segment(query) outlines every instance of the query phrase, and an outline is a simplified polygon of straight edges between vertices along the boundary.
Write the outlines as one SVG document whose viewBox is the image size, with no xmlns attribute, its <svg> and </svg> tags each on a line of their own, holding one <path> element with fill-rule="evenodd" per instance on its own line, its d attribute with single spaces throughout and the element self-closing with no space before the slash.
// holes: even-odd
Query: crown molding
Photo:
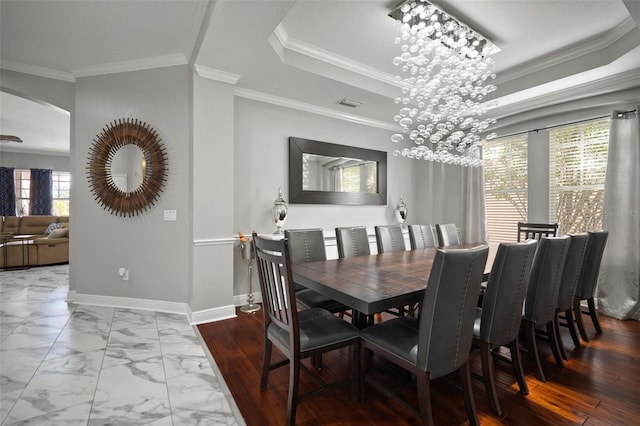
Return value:
<svg viewBox="0 0 640 426">
<path fill-rule="evenodd" d="M 348 84 L 357 86 L 375 93 L 391 98 L 399 96 L 399 89 L 406 86 L 393 75 L 383 72 L 375 68 L 350 59 L 289 36 L 284 25 L 280 23 L 269 38 L 270 43 L 283 63 Z M 308 66 L 309 59 L 325 65 L 321 67 Z"/>
<path fill-rule="evenodd" d="M 553 91 L 547 94 L 528 98 L 524 100 L 489 109 L 488 113 L 498 119 L 504 118 L 545 107 L 549 107 L 557 104 L 564 103 L 628 89 L 636 87 L 640 87 L 640 74 L 637 69 L 633 69 L 621 73 L 599 79 L 563 89 Z"/>
<path fill-rule="evenodd" d="M 185 65 L 189 63 L 183 53 L 169 55 L 145 58 L 126 61 L 109 63 L 86 67 L 82 67 L 71 70 L 72 74 L 77 78 L 103 75 L 116 73 L 136 71 L 180 65 Z"/>
<path fill-rule="evenodd" d="M 289 108 L 336 119 L 377 128 L 394 132 L 402 132 L 402 127 L 391 123 L 367 118 L 346 113 L 332 109 L 273 95 L 244 88 L 236 88 L 234 92 L 235 96 Z"/>
<path fill-rule="evenodd" d="M 75 77 L 71 73 L 54 69 L 25 64 L 17 62 L 5 60 L 1 60 L 0 63 L 0 68 L 8 70 L 41 77 L 65 81 L 75 83 Z"/>
<path fill-rule="evenodd" d="M 204 78 L 222 82 L 234 85 L 238 82 L 241 77 L 241 75 L 236 74 L 215 69 L 199 65 L 194 65 L 194 69 L 195 69 L 198 76 Z"/>
<path fill-rule="evenodd" d="M 595 36 L 582 43 L 559 50 L 503 71 L 499 72 L 495 84 L 498 86 L 509 81 L 521 78 L 561 64 L 598 51 L 609 47 L 627 34 L 637 29 L 635 21 L 629 16 L 622 24 L 610 30 Z"/>
</svg>

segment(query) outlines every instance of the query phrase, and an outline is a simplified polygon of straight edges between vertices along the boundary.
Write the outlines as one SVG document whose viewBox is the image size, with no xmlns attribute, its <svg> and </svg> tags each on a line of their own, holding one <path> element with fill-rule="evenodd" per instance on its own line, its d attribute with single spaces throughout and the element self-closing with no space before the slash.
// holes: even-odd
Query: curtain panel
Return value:
<svg viewBox="0 0 640 426">
<path fill-rule="evenodd" d="M 486 208 L 485 190 L 484 167 L 461 167 L 462 171 L 463 211 L 463 224 L 464 230 L 463 243 L 476 243 L 481 242 L 486 243 L 488 240 L 488 230 Z M 467 153 L 468 156 L 479 158 L 482 154 L 482 152 Z"/>
<path fill-rule="evenodd" d="M 610 136 L 603 207 L 603 229 L 609 232 L 608 240 L 603 256 L 598 284 L 598 306 L 601 313 L 620 319 L 640 319 L 640 128 L 636 109 L 635 113 L 613 113 L 610 126 Z"/>
<path fill-rule="evenodd" d="M 0 167 L 0 216 L 16 216 L 16 195 L 15 191 L 14 168 Z"/>
<path fill-rule="evenodd" d="M 30 169 L 30 192 L 29 215 L 52 215 L 53 205 L 52 191 L 53 187 L 52 176 L 52 170 L 46 169 Z"/>
</svg>

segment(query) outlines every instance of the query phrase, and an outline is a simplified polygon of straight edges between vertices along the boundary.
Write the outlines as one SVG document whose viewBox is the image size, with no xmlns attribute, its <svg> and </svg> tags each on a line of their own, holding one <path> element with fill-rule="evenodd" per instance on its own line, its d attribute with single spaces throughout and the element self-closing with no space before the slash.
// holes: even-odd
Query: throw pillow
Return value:
<svg viewBox="0 0 640 426">
<path fill-rule="evenodd" d="M 58 229 L 62 227 L 62 224 L 60 223 L 52 223 L 48 225 L 44 232 L 44 235 L 50 235 L 50 233 L 54 230 Z"/>
<path fill-rule="evenodd" d="M 68 237 L 68 233 L 69 229 L 67 228 L 58 228 L 60 229 L 55 229 L 49 234 L 48 238 L 61 238 Z"/>
</svg>

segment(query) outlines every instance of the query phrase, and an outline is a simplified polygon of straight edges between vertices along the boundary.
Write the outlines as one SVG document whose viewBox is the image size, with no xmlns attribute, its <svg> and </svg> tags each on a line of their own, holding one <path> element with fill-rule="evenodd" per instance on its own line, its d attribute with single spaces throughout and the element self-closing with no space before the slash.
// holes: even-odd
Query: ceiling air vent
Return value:
<svg viewBox="0 0 640 426">
<path fill-rule="evenodd" d="M 362 105 L 364 103 L 353 100 L 347 98 L 343 98 L 337 102 L 337 104 L 353 108 L 356 108 Z"/>
</svg>

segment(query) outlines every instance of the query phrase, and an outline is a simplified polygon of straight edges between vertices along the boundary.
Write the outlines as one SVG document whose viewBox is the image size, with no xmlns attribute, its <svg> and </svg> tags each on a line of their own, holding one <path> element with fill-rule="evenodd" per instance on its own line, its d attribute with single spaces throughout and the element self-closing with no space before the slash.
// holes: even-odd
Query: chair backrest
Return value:
<svg viewBox="0 0 640 426">
<path fill-rule="evenodd" d="M 321 228 L 314 228 L 312 229 L 289 229 L 285 230 L 285 237 L 288 241 L 290 253 L 291 264 L 294 265 L 308 262 L 326 260 L 326 253 L 323 232 Z"/>
<path fill-rule="evenodd" d="M 539 242 L 532 266 L 529 285 L 525 301 L 524 318 L 537 324 L 543 325 L 549 323 L 556 314 L 559 289 L 565 262 L 570 242 L 570 236 L 542 238 Z"/>
<path fill-rule="evenodd" d="M 288 243 L 287 239 L 273 240 L 260 237 L 254 231 L 252 242 L 261 290 L 264 312 L 264 323 L 265 333 L 270 324 L 274 323 L 279 327 L 288 332 L 290 337 L 290 348 L 296 348 L 295 342 L 299 337 L 296 301 L 293 289 L 293 283 Z"/>
<path fill-rule="evenodd" d="M 596 232 L 589 232 L 589 240 L 587 252 L 585 260 L 585 265 L 582 278 L 576 290 L 576 295 L 583 299 L 593 298 L 596 291 L 600 268 L 602 258 L 608 237 L 608 231 L 600 231 Z"/>
<path fill-rule="evenodd" d="M 558 297 L 558 311 L 567 311 L 572 307 L 577 286 L 583 274 L 585 263 L 585 256 L 587 252 L 589 236 L 586 232 L 580 234 L 570 235 L 571 241 L 566 259 Z"/>
<path fill-rule="evenodd" d="M 438 246 L 442 247 L 454 245 L 460 245 L 460 240 L 457 231 L 456 225 L 453 223 L 449 223 L 445 224 L 436 224 L 436 227 L 438 239 Z"/>
<path fill-rule="evenodd" d="M 355 227 L 335 227 L 338 254 L 339 258 L 351 257 L 355 256 L 370 255 L 370 247 L 366 227 L 362 226 Z"/>
<path fill-rule="evenodd" d="M 550 224 L 530 223 L 518 222 L 518 232 L 517 241 L 519 242 L 523 240 L 532 239 L 539 240 L 543 237 L 554 237 L 557 235 L 558 223 Z"/>
<path fill-rule="evenodd" d="M 375 226 L 375 233 L 378 253 L 382 253 L 400 251 L 406 250 L 406 247 L 401 225 L 388 225 L 386 226 Z"/>
<path fill-rule="evenodd" d="M 432 225 L 414 225 L 408 225 L 409 236 L 411 249 L 413 250 L 417 249 L 435 247 L 436 245 L 437 236 L 435 227 Z"/>
<path fill-rule="evenodd" d="M 511 342 L 518 336 L 522 315 L 522 309 L 529 282 L 531 268 L 537 247 L 536 241 L 531 240 L 526 242 L 516 243 L 500 243 L 492 267 L 483 300 L 479 336 L 482 341 L 491 343 L 493 347 L 503 346 Z"/>
<path fill-rule="evenodd" d="M 419 314 L 419 335 L 416 366 L 424 371 L 429 371 L 431 378 L 441 377 L 458 369 L 468 358 L 472 343 L 475 315 L 484 269 L 488 254 L 488 246 L 480 246 L 475 248 L 465 249 L 439 249 L 435 257 Z"/>
</svg>

